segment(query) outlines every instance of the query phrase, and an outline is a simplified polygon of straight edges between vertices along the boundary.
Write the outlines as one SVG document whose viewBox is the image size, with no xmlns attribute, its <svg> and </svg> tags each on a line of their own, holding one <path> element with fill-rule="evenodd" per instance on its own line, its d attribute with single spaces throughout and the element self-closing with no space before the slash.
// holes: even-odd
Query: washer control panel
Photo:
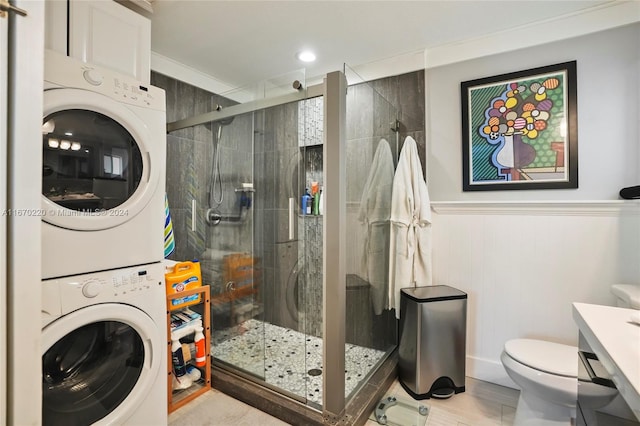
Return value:
<svg viewBox="0 0 640 426">
<path fill-rule="evenodd" d="M 62 314 L 68 313 L 91 304 L 115 302 L 120 303 L 130 303 L 138 306 L 141 301 L 158 297 L 165 298 L 166 292 L 164 284 L 164 269 L 161 263 L 152 264 L 86 274 L 42 281 L 42 287 L 48 291 L 44 294 L 58 294 Z"/>
<path fill-rule="evenodd" d="M 58 87 L 82 89 L 89 90 L 109 97 L 119 102 L 164 111 L 166 110 L 165 101 L 165 93 L 163 89 L 140 82 L 129 76 L 108 69 L 85 63 L 73 58 L 65 56 L 50 50 L 45 51 L 45 81 Z"/>
<path fill-rule="evenodd" d="M 83 73 L 83 75 L 86 81 L 90 84 L 96 86 L 98 86 L 102 84 L 104 79 L 103 75 L 97 70 L 93 69 L 86 69 Z"/>
</svg>

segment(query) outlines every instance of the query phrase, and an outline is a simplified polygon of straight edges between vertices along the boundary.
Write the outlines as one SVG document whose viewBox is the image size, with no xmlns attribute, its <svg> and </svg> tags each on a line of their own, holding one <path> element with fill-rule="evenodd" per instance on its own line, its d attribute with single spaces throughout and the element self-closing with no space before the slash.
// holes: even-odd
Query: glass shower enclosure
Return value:
<svg viewBox="0 0 640 426">
<path fill-rule="evenodd" d="M 371 226 L 361 212 L 366 188 L 381 140 L 387 141 L 392 168 L 397 160 L 396 109 L 366 83 L 332 90 L 329 76 L 323 83 L 306 88 L 302 70 L 224 95 L 211 95 L 212 110 L 175 120 L 168 125 L 167 190 L 174 223 L 176 251 L 171 258 L 177 260 L 199 259 L 204 283 L 211 285 L 212 355 L 215 367 L 225 369 L 317 410 L 339 413 L 396 346 L 395 319 L 386 309 L 378 309 L 373 301 L 386 283 L 374 282 L 361 263 Z M 344 73 L 334 73 L 333 81 L 346 87 Z M 336 400 L 328 402 L 327 393 Z"/>
</svg>

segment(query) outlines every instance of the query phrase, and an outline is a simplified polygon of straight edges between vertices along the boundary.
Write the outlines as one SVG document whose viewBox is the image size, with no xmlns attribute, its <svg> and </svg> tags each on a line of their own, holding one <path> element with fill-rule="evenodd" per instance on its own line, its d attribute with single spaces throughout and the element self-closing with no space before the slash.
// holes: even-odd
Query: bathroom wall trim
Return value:
<svg viewBox="0 0 640 426">
<path fill-rule="evenodd" d="M 466 375 L 473 378 L 484 381 L 519 390 L 519 386 L 508 376 L 501 362 L 467 355 L 466 360 Z"/>
<path fill-rule="evenodd" d="M 469 39 L 401 54 L 365 64 L 349 64 L 365 82 L 427 68 L 437 67 L 476 58 L 519 49 L 583 35 L 629 24 L 640 21 L 640 8 L 636 1 L 628 2 L 611 2 L 582 11 L 527 25 L 513 28 L 478 38 Z M 187 66 L 152 50 L 150 59 L 152 70 L 214 93 L 221 94 L 240 102 L 249 100 L 240 92 L 236 92 L 235 88 L 213 76 Z M 309 85 L 321 83 L 324 75 L 306 78 Z M 536 34 L 535 38 L 529 35 Z"/>
<path fill-rule="evenodd" d="M 462 40 L 455 43 L 450 43 L 425 49 L 425 68 L 432 68 L 477 58 L 544 44 L 560 40 L 572 38 L 634 23 L 640 21 L 640 5 L 635 1 L 627 2 L 610 2 L 584 10 L 525 25 L 507 29 L 478 38 Z"/>
<path fill-rule="evenodd" d="M 439 214 L 450 215 L 478 215 L 482 214 L 489 215 L 532 215 L 555 216 L 620 216 L 625 215 L 640 216 L 640 200 L 595 200 L 593 201 L 440 201 L 431 203 L 432 210 Z"/>
<path fill-rule="evenodd" d="M 151 63 L 151 70 L 176 79 L 216 94 L 224 94 L 233 90 L 233 87 L 212 76 L 178 62 L 168 57 L 152 51 L 150 59 Z M 237 99 L 232 100 L 241 101 Z"/>
</svg>

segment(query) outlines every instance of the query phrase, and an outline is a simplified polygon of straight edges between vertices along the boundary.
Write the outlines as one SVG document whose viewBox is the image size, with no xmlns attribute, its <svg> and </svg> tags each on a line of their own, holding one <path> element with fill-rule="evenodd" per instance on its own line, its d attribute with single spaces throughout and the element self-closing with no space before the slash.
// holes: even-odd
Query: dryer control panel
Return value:
<svg viewBox="0 0 640 426">
<path fill-rule="evenodd" d="M 43 310 L 52 314 L 63 315 L 73 311 L 90 305 L 102 303 L 125 303 L 144 308 L 144 304 L 157 304 L 159 299 L 164 303 L 166 293 L 164 283 L 164 267 L 159 263 L 151 264 L 73 276 L 42 281 L 43 293 Z M 56 304 L 60 306 L 52 306 Z"/>
<path fill-rule="evenodd" d="M 140 82 L 129 76 L 104 68 L 85 63 L 50 50 L 45 50 L 45 61 L 44 80 L 49 83 L 45 88 L 63 87 L 89 90 L 109 97 L 119 102 L 162 111 L 166 111 L 165 94 L 163 89 Z"/>
</svg>

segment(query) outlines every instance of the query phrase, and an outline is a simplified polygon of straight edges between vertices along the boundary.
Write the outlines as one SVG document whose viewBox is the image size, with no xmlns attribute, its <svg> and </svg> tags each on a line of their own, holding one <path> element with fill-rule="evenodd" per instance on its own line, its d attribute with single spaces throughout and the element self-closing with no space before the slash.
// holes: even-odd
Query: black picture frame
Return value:
<svg viewBox="0 0 640 426">
<path fill-rule="evenodd" d="M 462 135 L 463 191 L 557 189 L 578 188 L 578 162 L 576 60 L 531 69 L 461 82 Z"/>
</svg>

